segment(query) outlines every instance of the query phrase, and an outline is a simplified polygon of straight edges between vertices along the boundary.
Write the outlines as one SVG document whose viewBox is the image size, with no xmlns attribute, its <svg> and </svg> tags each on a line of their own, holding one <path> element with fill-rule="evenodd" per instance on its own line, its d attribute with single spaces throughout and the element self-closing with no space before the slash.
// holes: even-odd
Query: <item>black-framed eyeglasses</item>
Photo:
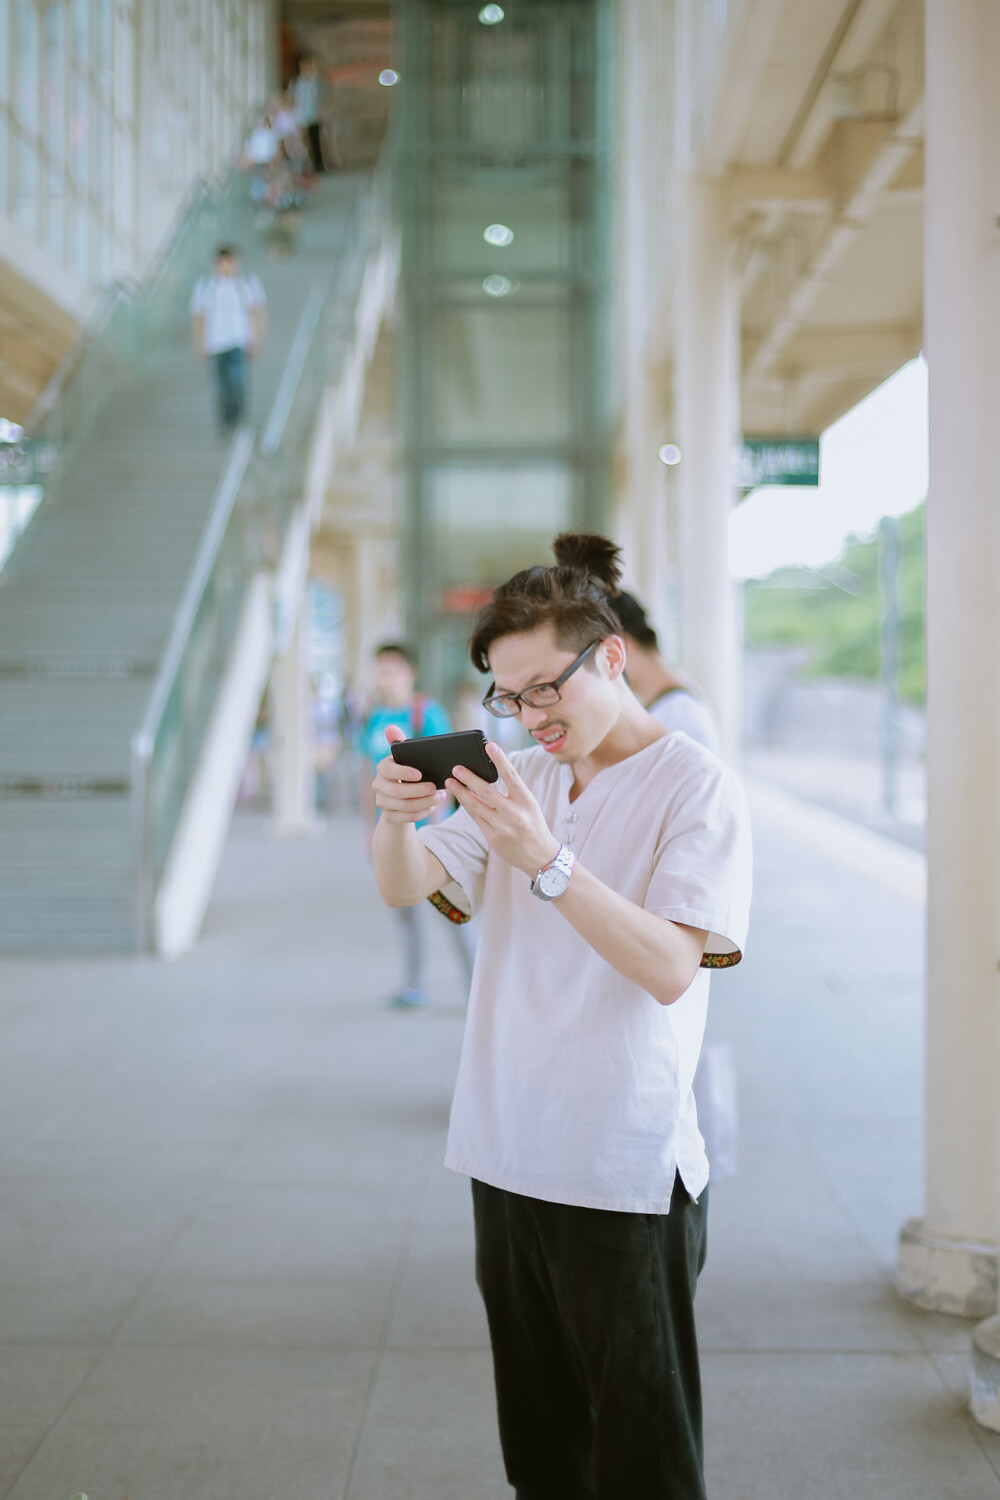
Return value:
<svg viewBox="0 0 1000 1500">
<path fill-rule="evenodd" d="M 531 685 L 517 693 L 495 694 L 493 684 L 481 703 L 494 717 L 513 717 L 520 713 L 522 706 L 537 708 L 550 706 L 561 700 L 560 688 L 582 665 L 604 638 L 599 638 L 591 643 L 554 681 Z"/>
</svg>

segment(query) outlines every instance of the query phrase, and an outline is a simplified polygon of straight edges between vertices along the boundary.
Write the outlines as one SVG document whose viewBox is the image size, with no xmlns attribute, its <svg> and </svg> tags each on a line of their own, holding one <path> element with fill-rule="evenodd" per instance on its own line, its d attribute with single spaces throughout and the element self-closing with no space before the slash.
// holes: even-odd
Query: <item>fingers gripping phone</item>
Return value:
<svg viewBox="0 0 1000 1500">
<path fill-rule="evenodd" d="M 414 767 L 420 771 L 423 779 L 442 789 L 457 764 L 464 767 L 488 782 L 496 782 L 499 778 L 498 770 L 486 753 L 486 737 L 481 730 L 469 730 L 400 741 L 391 744 L 392 759 L 398 764 Z"/>
</svg>

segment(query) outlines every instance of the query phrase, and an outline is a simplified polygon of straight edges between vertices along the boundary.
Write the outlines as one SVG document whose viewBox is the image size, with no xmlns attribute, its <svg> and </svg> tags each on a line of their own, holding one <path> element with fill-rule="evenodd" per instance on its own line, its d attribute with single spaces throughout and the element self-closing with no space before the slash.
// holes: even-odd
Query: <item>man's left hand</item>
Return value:
<svg viewBox="0 0 1000 1500">
<path fill-rule="evenodd" d="M 507 788 L 506 796 L 498 782 L 489 783 L 465 767 L 455 766 L 453 777 L 447 780 L 446 787 L 479 826 L 492 850 L 507 862 L 533 879 L 541 867 L 549 863 L 559 851 L 560 843 L 548 827 L 538 803 L 501 748 L 491 741 L 485 748 Z"/>
</svg>

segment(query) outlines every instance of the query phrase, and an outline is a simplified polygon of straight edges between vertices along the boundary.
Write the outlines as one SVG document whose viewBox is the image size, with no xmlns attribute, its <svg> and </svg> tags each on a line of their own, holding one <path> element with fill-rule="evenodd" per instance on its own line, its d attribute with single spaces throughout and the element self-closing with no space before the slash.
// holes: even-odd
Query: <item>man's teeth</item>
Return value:
<svg viewBox="0 0 1000 1500">
<path fill-rule="evenodd" d="M 552 743 L 561 738 L 564 732 L 562 728 L 536 737 L 543 743 Z"/>
</svg>

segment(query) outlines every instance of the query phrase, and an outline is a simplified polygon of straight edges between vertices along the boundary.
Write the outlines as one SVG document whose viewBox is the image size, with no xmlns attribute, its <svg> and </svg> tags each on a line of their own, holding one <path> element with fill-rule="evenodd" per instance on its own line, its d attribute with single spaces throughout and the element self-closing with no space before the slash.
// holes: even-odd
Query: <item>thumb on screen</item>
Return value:
<svg viewBox="0 0 1000 1500">
<path fill-rule="evenodd" d="M 385 730 L 385 735 L 386 741 L 390 744 L 405 740 L 406 737 L 402 729 L 396 725 L 388 725 Z"/>
</svg>

